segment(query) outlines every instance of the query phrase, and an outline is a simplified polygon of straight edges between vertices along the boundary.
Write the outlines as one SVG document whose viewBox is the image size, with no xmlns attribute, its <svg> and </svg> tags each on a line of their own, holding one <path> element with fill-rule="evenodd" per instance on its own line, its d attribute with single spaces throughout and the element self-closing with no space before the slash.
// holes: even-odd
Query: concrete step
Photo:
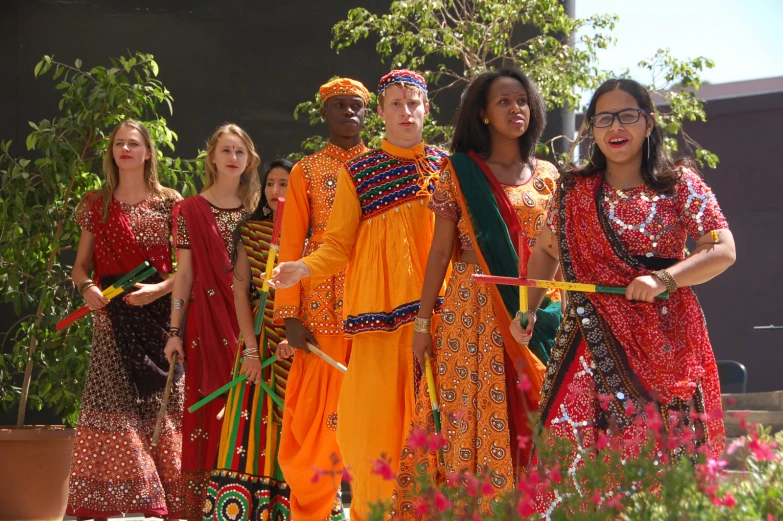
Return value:
<svg viewBox="0 0 783 521">
<path fill-rule="evenodd" d="M 783 390 L 777 391 L 740 394 L 728 393 L 722 395 L 723 407 L 725 411 L 734 410 L 778 411 L 783 411 Z"/>
<path fill-rule="evenodd" d="M 749 410 L 745 411 L 730 411 L 725 414 L 724 421 L 726 429 L 726 438 L 735 438 L 744 436 L 748 433 L 740 427 L 740 418 L 736 415 L 740 414 L 743 415 L 748 425 L 756 423 L 771 428 L 773 434 L 783 430 L 783 411 L 757 410 Z"/>
<path fill-rule="evenodd" d="M 726 478 L 736 483 L 741 483 L 739 482 L 747 481 L 750 477 L 750 472 L 738 470 L 726 470 L 725 473 Z"/>
</svg>

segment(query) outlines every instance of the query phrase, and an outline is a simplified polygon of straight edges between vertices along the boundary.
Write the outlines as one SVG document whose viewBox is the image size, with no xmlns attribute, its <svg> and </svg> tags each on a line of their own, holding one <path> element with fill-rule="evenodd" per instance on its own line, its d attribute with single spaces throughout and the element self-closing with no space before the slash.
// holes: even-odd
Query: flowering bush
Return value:
<svg viewBox="0 0 783 521">
<path fill-rule="evenodd" d="M 773 440 L 768 430 L 740 421 L 748 435 L 730 443 L 725 455 L 746 470 L 729 472 L 727 460 L 707 457 L 705 445 L 698 446 L 694 432 L 698 414 L 671 414 L 665 421 L 654 407 L 647 407 L 637 418 L 636 424 L 646 441 L 600 435 L 590 450 L 576 449 L 572 442 L 554 438 L 544 431 L 532 440 L 521 436 L 517 441 L 521 452 L 532 442 L 536 447 L 537 466 L 529 470 L 513 491 L 494 506 L 492 514 L 481 508 L 482 498 L 493 493 L 493 487 L 485 475 L 449 475 L 436 484 L 428 474 L 417 476 L 417 498 L 414 503 L 414 513 L 422 519 L 477 521 L 487 519 L 520 520 L 546 519 L 568 521 L 636 520 L 653 521 L 751 521 L 783 521 L 783 433 L 778 433 Z M 436 452 L 444 443 L 439 435 L 415 428 L 408 442 L 412 449 Z M 381 458 L 374 464 L 374 472 L 389 480 L 396 478 L 387 458 Z M 371 521 L 386 520 L 389 504 L 379 503 L 372 506 Z M 543 497 L 550 506 L 543 514 L 539 512 Z"/>
</svg>

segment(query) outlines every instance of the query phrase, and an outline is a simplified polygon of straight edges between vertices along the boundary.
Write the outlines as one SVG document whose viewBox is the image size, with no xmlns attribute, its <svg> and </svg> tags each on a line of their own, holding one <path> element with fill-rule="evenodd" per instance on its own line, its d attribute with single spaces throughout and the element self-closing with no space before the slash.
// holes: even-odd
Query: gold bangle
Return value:
<svg viewBox="0 0 783 521">
<path fill-rule="evenodd" d="M 90 282 L 82 287 L 80 291 L 81 294 L 84 295 L 84 292 L 91 287 L 97 287 L 97 284 L 91 281 Z"/>
<path fill-rule="evenodd" d="M 431 325 L 432 319 L 427 319 L 419 317 L 416 317 L 414 321 L 414 332 L 423 333 L 431 333 Z"/>
<path fill-rule="evenodd" d="M 668 271 L 664 270 L 660 270 L 653 272 L 652 275 L 662 282 L 666 287 L 668 293 L 670 294 L 674 293 L 678 289 L 678 285 L 675 279 Z"/>
<path fill-rule="evenodd" d="M 91 285 L 96 285 L 92 279 L 88 278 L 83 280 L 76 285 L 78 291 L 83 294 L 84 291 Z"/>
</svg>

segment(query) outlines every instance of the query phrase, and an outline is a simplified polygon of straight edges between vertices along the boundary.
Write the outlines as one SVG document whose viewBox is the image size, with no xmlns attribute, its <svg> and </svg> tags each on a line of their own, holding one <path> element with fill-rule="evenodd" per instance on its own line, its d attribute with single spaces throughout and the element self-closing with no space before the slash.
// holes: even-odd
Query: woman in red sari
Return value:
<svg viewBox="0 0 783 521">
<path fill-rule="evenodd" d="M 707 282 L 727 269 L 735 260 L 734 240 L 714 195 L 694 169 L 684 163 L 674 164 L 663 147 L 663 135 L 655 120 L 655 107 L 647 90 L 634 80 L 607 80 L 594 94 L 585 117 L 592 139 L 588 166 L 565 173 L 550 207 L 548 223 L 529 262 L 528 277 L 538 279 L 551 279 L 560 263 L 566 281 L 628 287 L 624 296 L 571 292 L 565 319 L 560 327 L 545 378 L 539 412 L 541 425 L 553 436 L 573 441 L 572 459 L 561 466 L 578 467 L 578 461 L 595 453 L 597 440 L 617 440 L 627 453 L 637 455 L 650 436 L 647 427 L 654 427 L 662 416 L 662 437 L 677 442 L 671 445 L 658 439 L 656 454 L 665 460 L 699 450 L 714 458 L 722 454 L 725 440 L 717 369 L 701 308 L 692 287 Z M 548 512 L 556 499 L 550 495 L 541 495 L 535 506 L 539 512 Z M 542 297 L 542 290 L 530 290 L 530 307 L 535 310 Z M 685 243 L 688 234 L 696 240 L 696 247 L 686 256 Z M 527 337 L 517 322 L 512 330 L 521 341 Z M 668 300 L 654 298 L 668 290 Z"/>
<path fill-rule="evenodd" d="M 177 277 L 172 296 L 170 337 L 166 349 L 166 355 L 170 360 L 175 352 L 186 362 L 185 409 L 223 385 L 231 379 L 237 346 L 238 325 L 235 311 L 231 260 L 234 246 L 233 239 L 237 225 L 256 208 L 261 193 L 257 169 L 260 162 L 252 141 L 245 131 L 233 124 L 222 125 L 212 136 L 207 143 L 206 180 L 204 190 L 198 195 L 187 198 L 176 206 L 174 228 L 178 262 Z M 201 520 L 210 473 L 215 467 L 222 423 L 218 417 L 227 401 L 220 397 L 194 413 L 185 412 L 183 419 L 182 481 L 182 518 Z M 182 323 L 187 312 L 187 322 Z"/>
<path fill-rule="evenodd" d="M 133 513 L 166 518 L 179 517 L 179 480 L 183 384 L 181 363 L 175 369 L 176 377 L 159 444 L 153 448 L 150 443 L 170 366 L 163 355 L 169 324 L 169 294 L 172 289 L 171 217 L 173 206 L 182 197 L 175 191 L 164 187 L 158 182 L 156 152 L 148 130 L 139 122 L 127 120 L 118 125 L 111 135 L 103 163 L 106 182 L 100 190 L 88 193 L 77 209 L 75 218 L 83 228 L 71 277 L 93 312 L 93 338 L 90 364 L 79 416 L 69 486 L 68 515 L 99 520 L 115 515 Z M 145 261 L 150 261 L 158 273 L 137 285 L 137 289 L 109 302 L 100 292 Z M 90 278 L 90 264 L 95 275 Z"/>
</svg>

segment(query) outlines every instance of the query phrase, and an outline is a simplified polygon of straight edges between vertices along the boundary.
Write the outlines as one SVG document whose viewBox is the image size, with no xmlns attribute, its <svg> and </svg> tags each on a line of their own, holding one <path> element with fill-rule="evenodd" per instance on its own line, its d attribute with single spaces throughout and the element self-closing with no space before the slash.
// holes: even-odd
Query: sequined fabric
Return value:
<svg viewBox="0 0 783 521">
<path fill-rule="evenodd" d="M 509 197 L 528 239 L 528 245 L 531 249 L 535 246 L 538 237 L 545 224 L 547 208 L 554 192 L 559 174 L 553 164 L 542 160 L 536 160 L 536 167 L 529 181 L 520 185 L 502 185 L 504 190 Z M 431 200 L 428 206 L 436 215 L 457 223 L 459 241 L 461 250 L 473 251 L 475 247 L 467 230 L 465 216 L 461 215 L 459 200 L 462 196 L 454 178 L 451 163 L 442 171 Z M 560 290 L 548 290 L 547 295 L 551 300 L 560 301 Z"/>
<path fill-rule="evenodd" d="M 228 209 L 218 208 L 210 203 L 211 208 L 217 222 L 220 233 L 228 252 L 229 258 L 233 258 L 234 252 L 234 232 L 239 222 L 246 218 L 248 214 L 243 207 Z M 179 214 L 177 218 L 177 235 L 175 239 L 176 248 L 190 249 L 190 239 L 185 220 L 182 214 Z"/>
<path fill-rule="evenodd" d="M 171 220 L 172 209 L 177 200 L 169 198 L 167 199 L 157 195 L 152 194 L 136 205 L 131 205 L 115 200 L 128 218 L 131 230 L 138 243 L 146 248 L 155 247 L 165 247 L 165 249 L 156 248 L 157 256 L 148 259 L 157 266 L 161 266 L 163 271 L 171 272 L 172 258 L 170 252 Z M 97 199 L 97 193 L 93 192 L 87 195 L 77 208 L 74 217 L 83 229 L 93 232 L 96 215 L 93 211 L 95 203 L 101 204 Z M 94 255 L 100 257 L 105 252 L 95 251 Z"/>
<path fill-rule="evenodd" d="M 685 170 L 672 195 L 659 194 L 645 185 L 625 190 L 615 189 L 604 179 L 601 207 L 626 250 L 633 256 L 656 257 L 682 260 L 685 256 L 685 245 L 688 234 L 696 240 L 711 231 L 728 228 L 728 224 L 719 207 L 714 194 L 695 171 Z M 553 233 L 558 234 L 559 209 L 554 205 L 549 211 L 547 223 Z"/>
<path fill-rule="evenodd" d="M 293 260 L 309 255 L 322 246 L 324 233 L 333 205 L 337 183 L 337 174 L 346 162 L 366 152 L 367 148 L 361 143 L 350 149 L 345 150 L 329 142 L 324 149 L 300 161 L 291 173 L 286 204 L 286 212 L 297 211 L 299 215 L 289 221 L 298 225 L 287 229 L 281 240 L 280 256 L 282 261 Z M 315 334 L 330 335 L 340 335 L 343 331 L 342 316 L 344 292 L 345 272 L 341 271 L 308 291 L 302 284 L 278 292 L 278 301 L 273 319 L 279 324 L 286 318 L 299 318 L 308 329 Z M 300 248 L 296 254 L 289 255 L 286 241 L 292 240 L 300 244 L 304 241 L 294 236 L 308 228 L 311 234 L 305 245 L 303 255 Z M 288 225 L 288 218 L 283 226 Z"/>
<path fill-rule="evenodd" d="M 69 486 L 67 514 L 82 517 L 105 517 L 136 512 L 155 517 L 178 516 L 180 511 L 180 461 L 184 379 L 180 379 L 172 390 L 158 446 L 153 448 L 150 443 L 162 397 L 162 390 L 140 398 L 133 386 L 115 341 L 111 324 L 105 309 L 93 313 L 93 337 L 90 362 L 77 427 Z M 173 204 L 155 195 L 136 205 L 121 205 L 142 248 L 151 244 L 168 244 L 171 226 L 170 217 Z M 91 231 L 94 224 L 82 203 L 75 217 L 84 229 Z M 165 343 L 160 341 L 159 350 L 163 350 Z M 167 319 L 168 308 L 163 319 Z"/>
</svg>

